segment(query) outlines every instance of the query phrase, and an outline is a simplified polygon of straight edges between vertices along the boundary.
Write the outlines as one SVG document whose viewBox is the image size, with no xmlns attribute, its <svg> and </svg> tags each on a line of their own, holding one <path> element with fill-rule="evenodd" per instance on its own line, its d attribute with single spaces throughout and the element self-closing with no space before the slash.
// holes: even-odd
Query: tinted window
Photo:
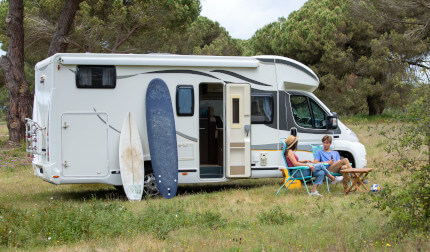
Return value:
<svg viewBox="0 0 430 252">
<path fill-rule="evenodd" d="M 258 123 L 264 123 L 268 124 L 273 122 L 273 97 L 270 95 L 252 95 L 251 100 L 251 122 L 255 124 Z"/>
<path fill-rule="evenodd" d="M 239 118 L 239 101 L 241 101 L 237 98 L 233 98 L 232 100 L 233 108 L 232 107 L 233 111 L 232 115 L 233 119 L 233 124 L 238 124 L 240 123 Z"/>
<path fill-rule="evenodd" d="M 305 96 L 291 96 L 291 102 L 294 120 L 299 126 L 307 128 L 326 129 L 326 114 L 324 110 L 313 100 Z"/>
<path fill-rule="evenodd" d="M 78 64 L 76 71 L 76 84 L 78 88 L 115 88 L 116 84 L 116 70 L 115 66 L 79 66 Z"/>
<path fill-rule="evenodd" d="M 311 99 L 308 100 L 310 100 L 311 108 L 313 113 L 314 123 L 314 127 L 318 129 L 325 129 L 326 127 L 326 115 L 324 111 L 316 102 Z"/>
<path fill-rule="evenodd" d="M 180 116 L 193 116 L 194 112 L 194 91 L 193 86 L 186 85 L 182 85 L 177 87 L 176 94 L 176 105 L 177 115 Z"/>
</svg>

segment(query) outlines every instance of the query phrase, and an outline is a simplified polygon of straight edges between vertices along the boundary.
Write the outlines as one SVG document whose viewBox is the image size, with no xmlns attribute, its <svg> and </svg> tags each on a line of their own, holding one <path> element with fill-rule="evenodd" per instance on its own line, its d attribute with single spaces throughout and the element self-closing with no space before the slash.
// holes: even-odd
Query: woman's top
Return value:
<svg viewBox="0 0 430 252">
<path fill-rule="evenodd" d="M 285 156 L 288 168 L 289 167 L 294 167 L 293 163 L 292 163 L 288 157 L 287 153 L 286 151 L 286 156 Z M 299 160 L 296 154 L 294 154 L 296 161 L 300 161 Z"/>
</svg>

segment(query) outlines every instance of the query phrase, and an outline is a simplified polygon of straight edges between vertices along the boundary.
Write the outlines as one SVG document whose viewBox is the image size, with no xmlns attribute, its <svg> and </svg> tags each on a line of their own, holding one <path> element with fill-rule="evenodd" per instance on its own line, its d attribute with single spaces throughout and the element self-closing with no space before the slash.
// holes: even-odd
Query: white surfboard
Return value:
<svg viewBox="0 0 430 252">
<path fill-rule="evenodd" d="M 123 185 L 127 198 L 131 201 L 139 201 L 142 199 L 144 180 L 144 166 L 142 146 L 137 126 L 132 117 L 131 113 L 128 113 L 123 123 L 123 124 L 120 136 L 119 149 L 119 154 L 120 172 Z"/>
</svg>

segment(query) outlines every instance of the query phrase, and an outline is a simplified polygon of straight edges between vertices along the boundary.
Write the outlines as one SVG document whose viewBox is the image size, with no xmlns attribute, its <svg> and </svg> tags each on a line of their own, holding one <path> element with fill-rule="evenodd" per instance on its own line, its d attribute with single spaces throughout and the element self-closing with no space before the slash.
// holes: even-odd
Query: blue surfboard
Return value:
<svg viewBox="0 0 430 252">
<path fill-rule="evenodd" d="M 163 80 L 157 78 L 152 80 L 148 86 L 146 94 L 146 114 L 147 132 L 152 166 L 157 185 L 161 195 L 165 198 L 172 198 L 177 194 L 178 178 L 178 159 L 177 148 L 176 131 L 173 111 L 170 93 L 166 84 Z"/>
</svg>

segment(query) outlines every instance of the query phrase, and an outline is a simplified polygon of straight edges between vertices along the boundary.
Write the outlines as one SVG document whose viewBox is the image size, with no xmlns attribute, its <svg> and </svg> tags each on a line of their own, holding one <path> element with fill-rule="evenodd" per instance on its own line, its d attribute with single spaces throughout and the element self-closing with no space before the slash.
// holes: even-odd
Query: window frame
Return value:
<svg viewBox="0 0 430 252">
<path fill-rule="evenodd" d="M 116 67 L 113 65 L 78 65 L 76 66 L 75 79 L 75 83 L 77 88 L 88 89 L 114 89 L 116 88 L 117 78 L 117 74 Z M 90 68 L 90 67 L 109 68 L 113 68 L 114 70 L 114 74 L 113 79 L 114 81 L 112 86 L 102 86 L 98 85 L 96 86 L 93 85 L 89 86 L 84 86 L 80 84 L 78 76 L 79 76 L 80 69 L 85 67 Z"/>
<path fill-rule="evenodd" d="M 327 130 L 327 125 L 325 125 L 325 128 L 317 128 L 315 124 L 315 121 L 314 112 L 312 108 L 311 101 L 313 101 L 315 105 L 319 107 L 324 113 L 324 120 L 327 120 L 327 116 L 328 114 L 326 110 L 319 105 L 320 104 L 310 97 L 306 95 L 300 94 L 292 94 L 289 99 L 290 101 L 291 106 L 291 110 L 293 109 L 293 105 L 291 101 L 291 98 L 295 96 L 301 96 L 305 98 L 306 98 L 308 110 L 309 110 L 311 119 L 312 127 L 305 127 L 299 124 L 296 120 L 292 114 L 292 117 L 296 125 L 300 127 L 305 129 L 316 130 Z"/>
<path fill-rule="evenodd" d="M 274 99 L 273 94 L 259 93 L 252 93 L 251 96 L 251 124 L 272 124 L 274 121 L 275 114 L 274 107 Z M 272 112 L 271 116 L 271 120 L 269 121 L 263 120 L 265 121 L 253 121 L 252 118 L 253 118 L 252 111 L 252 102 L 254 97 L 264 97 L 262 98 L 268 97 L 271 101 L 271 112 Z"/>
<path fill-rule="evenodd" d="M 177 85 L 176 90 L 176 112 L 177 116 L 193 116 L 194 114 L 195 105 L 194 90 L 194 86 L 192 85 Z M 180 89 L 190 89 L 191 91 L 191 100 L 192 98 L 191 105 L 191 112 L 189 113 L 180 113 L 179 108 L 179 93 Z"/>
</svg>

